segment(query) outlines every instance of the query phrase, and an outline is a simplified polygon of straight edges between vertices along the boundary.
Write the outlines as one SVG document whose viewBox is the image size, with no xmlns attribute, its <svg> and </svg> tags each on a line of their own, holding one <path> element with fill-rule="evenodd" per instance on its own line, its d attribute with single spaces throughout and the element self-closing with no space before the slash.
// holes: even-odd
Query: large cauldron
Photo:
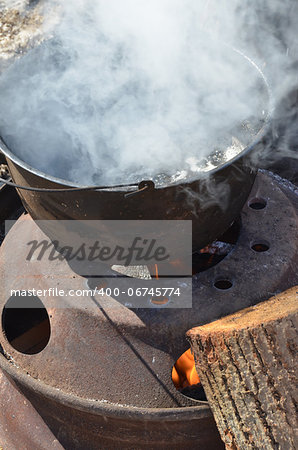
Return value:
<svg viewBox="0 0 298 450">
<path fill-rule="evenodd" d="M 193 249 L 202 248 L 220 236 L 231 224 L 239 214 L 249 194 L 255 179 L 256 169 L 250 162 L 250 156 L 253 151 L 262 151 L 263 139 L 268 127 L 269 113 L 258 133 L 252 138 L 252 142 L 236 157 L 222 164 L 198 179 L 189 179 L 176 184 L 149 189 L 141 190 L 133 195 L 126 195 L 139 189 L 135 187 L 118 188 L 90 191 L 71 191 L 74 184 L 62 179 L 56 178 L 40 171 L 30 166 L 19 158 L 4 142 L 0 140 L 0 148 L 6 157 L 11 175 L 15 183 L 23 186 L 52 189 L 66 188 L 64 192 L 35 192 L 19 189 L 19 194 L 25 207 L 34 219 L 45 220 L 57 219 L 100 220 L 192 220 L 193 226 Z M 261 100 L 264 110 L 270 110 L 270 91 L 267 83 L 262 73 L 253 62 L 236 50 L 232 50 L 247 65 L 253 76 L 259 79 L 261 88 L 256 94 Z"/>
</svg>

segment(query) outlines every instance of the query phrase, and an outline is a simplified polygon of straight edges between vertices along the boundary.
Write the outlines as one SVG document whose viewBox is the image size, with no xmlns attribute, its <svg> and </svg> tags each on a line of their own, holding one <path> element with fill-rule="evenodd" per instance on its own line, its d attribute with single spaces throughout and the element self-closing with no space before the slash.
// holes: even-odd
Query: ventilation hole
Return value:
<svg viewBox="0 0 298 450">
<path fill-rule="evenodd" d="M 267 201 L 265 199 L 259 198 L 255 198 L 249 202 L 249 207 L 254 210 L 260 210 L 265 209 L 267 205 Z"/>
<path fill-rule="evenodd" d="M 151 298 L 150 302 L 154 305 L 157 306 L 164 306 L 168 304 L 170 300 L 166 297 L 160 297 L 154 296 L 156 297 Z"/>
<path fill-rule="evenodd" d="M 256 243 L 251 246 L 251 249 L 258 253 L 262 253 L 266 252 L 270 249 L 270 245 L 267 243 L 264 242 L 260 243 Z"/>
<path fill-rule="evenodd" d="M 233 283 L 230 280 L 226 279 L 219 279 L 221 280 L 217 280 L 214 284 L 215 287 L 220 290 L 228 290 L 232 288 L 233 287 Z"/>
<path fill-rule="evenodd" d="M 191 352 L 191 348 L 181 355 L 181 356 L 176 362 L 172 370 L 172 380 L 176 389 L 182 394 L 187 397 L 193 400 L 202 401 L 207 401 L 205 393 L 202 386 L 198 375 L 196 371 L 194 358 Z"/>
<path fill-rule="evenodd" d="M 42 351 L 48 343 L 50 338 L 50 320 L 46 309 L 41 301 L 38 297 L 20 296 L 13 296 L 7 301 L 2 313 L 2 325 L 3 331 L 10 345 L 16 350 L 22 353 L 30 355 L 36 354 Z"/>
</svg>

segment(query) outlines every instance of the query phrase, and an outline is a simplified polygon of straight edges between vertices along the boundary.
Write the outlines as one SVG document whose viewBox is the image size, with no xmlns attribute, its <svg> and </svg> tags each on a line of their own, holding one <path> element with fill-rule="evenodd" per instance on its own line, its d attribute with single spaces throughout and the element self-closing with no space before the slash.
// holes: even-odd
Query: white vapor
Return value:
<svg viewBox="0 0 298 450">
<path fill-rule="evenodd" d="M 248 144 L 261 127 L 268 111 L 268 100 L 263 82 L 256 68 L 245 58 L 224 43 L 237 47 L 260 63 L 271 81 L 277 99 L 295 83 L 291 65 L 297 56 L 291 53 L 294 31 L 286 24 L 280 24 L 284 45 L 275 34 L 278 25 L 272 24 L 270 31 L 265 27 L 266 15 L 284 18 L 281 0 L 263 2 L 199 0 L 64 0 L 62 8 L 62 16 L 52 38 L 16 61 L 0 78 L 0 110 L 6 112 L 0 116 L 0 133 L 9 147 L 23 160 L 46 173 L 80 184 L 115 184 L 138 181 L 149 178 L 166 182 L 182 179 L 199 171 L 214 167 L 216 159 L 205 161 L 216 150 L 218 159 L 233 157 Z M 253 41 L 258 34 L 268 39 L 261 42 Z M 287 77 L 282 77 L 282 70 L 288 69 Z"/>
</svg>

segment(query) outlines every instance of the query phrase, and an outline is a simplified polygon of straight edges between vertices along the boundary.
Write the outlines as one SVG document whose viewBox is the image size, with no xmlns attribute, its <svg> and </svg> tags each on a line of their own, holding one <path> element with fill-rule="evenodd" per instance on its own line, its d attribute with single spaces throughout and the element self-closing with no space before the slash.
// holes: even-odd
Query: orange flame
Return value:
<svg viewBox="0 0 298 450">
<path fill-rule="evenodd" d="M 172 373 L 172 379 L 174 384 L 177 389 L 182 389 L 186 387 L 200 383 L 199 377 L 196 371 L 194 358 L 191 352 L 191 349 L 189 349 L 177 360 L 173 368 Z"/>
</svg>

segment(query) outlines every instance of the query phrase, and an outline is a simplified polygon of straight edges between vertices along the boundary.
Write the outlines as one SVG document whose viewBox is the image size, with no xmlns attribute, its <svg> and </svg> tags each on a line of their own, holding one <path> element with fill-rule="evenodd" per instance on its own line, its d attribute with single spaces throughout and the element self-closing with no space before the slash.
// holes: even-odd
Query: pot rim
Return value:
<svg viewBox="0 0 298 450">
<path fill-rule="evenodd" d="M 272 91 L 266 78 L 263 72 L 255 62 L 241 51 L 224 43 L 225 46 L 228 47 L 246 59 L 257 71 L 262 79 L 267 90 L 268 99 L 267 114 L 264 120 L 264 124 L 257 134 L 255 136 L 252 142 L 247 146 L 233 158 L 219 165 L 210 171 L 202 172 L 196 176 L 177 181 L 167 185 L 160 185 L 155 186 L 155 189 L 161 189 L 183 185 L 190 184 L 197 181 L 211 177 L 220 171 L 232 165 L 249 154 L 254 147 L 265 137 L 269 129 L 274 109 L 274 104 Z M 37 170 L 14 154 L 8 147 L 0 135 L 0 151 L 9 159 L 14 163 L 33 174 L 46 180 L 64 187 L 77 188 L 90 187 L 79 183 L 76 183 L 60 178 L 52 176 L 38 169 Z M 115 188 L 112 186 L 102 190 L 108 192 L 112 191 L 115 192 L 132 191 L 136 189 L 133 187 Z"/>
<path fill-rule="evenodd" d="M 148 421 L 158 421 L 162 419 L 168 421 L 199 419 L 212 417 L 212 413 L 210 408 L 208 402 L 202 402 L 198 401 L 198 406 L 179 407 L 167 408 L 144 408 L 125 405 L 121 406 L 108 402 L 92 399 L 88 399 L 82 398 L 74 394 L 68 393 L 52 386 L 46 384 L 42 381 L 36 379 L 13 364 L 13 362 L 6 359 L 5 355 L 1 352 L 0 357 L 0 368 L 14 380 L 33 392 L 38 395 L 41 395 L 57 403 L 63 404 L 64 406 L 76 409 L 90 414 L 107 416 L 112 417 L 125 418 Z"/>
</svg>

